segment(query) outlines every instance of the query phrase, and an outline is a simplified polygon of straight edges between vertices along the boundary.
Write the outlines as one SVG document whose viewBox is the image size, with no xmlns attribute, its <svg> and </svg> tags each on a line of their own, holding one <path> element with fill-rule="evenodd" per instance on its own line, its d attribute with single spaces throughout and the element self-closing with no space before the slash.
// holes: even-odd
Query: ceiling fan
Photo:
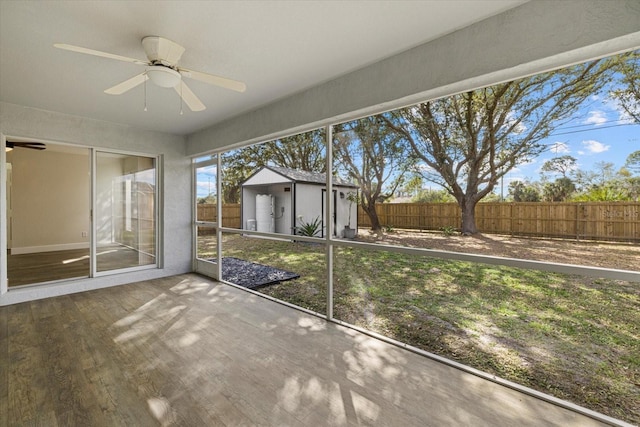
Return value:
<svg viewBox="0 0 640 427">
<path fill-rule="evenodd" d="M 8 141 L 7 139 L 6 144 L 6 151 L 10 151 L 15 148 L 25 148 L 39 150 L 45 150 L 47 146 L 43 143 L 34 142 L 30 142 Z"/>
<path fill-rule="evenodd" d="M 244 83 L 226 78 L 198 71 L 191 70 L 177 65 L 186 48 L 168 39 L 156 36 L 147 36 L 142 39 L 142 45 L 147 57 L 147 61 L 122 56 L 77 46 L 57 43 L 54 47 L 75 52 L 97 56 L 137 64 L 147 67 L 145 71 L 112 87 L 105 90 L 106 94 L 120 95 L 145 82 L 149 79 L 158 86 L 169 88 L 173 87 L 188 107 L 193 111 L 203 111 L 206 107 L 184 82 L 183 77 L 191 78 L 206 83 L 243 93 L 247 89 Z"/>
</svg>

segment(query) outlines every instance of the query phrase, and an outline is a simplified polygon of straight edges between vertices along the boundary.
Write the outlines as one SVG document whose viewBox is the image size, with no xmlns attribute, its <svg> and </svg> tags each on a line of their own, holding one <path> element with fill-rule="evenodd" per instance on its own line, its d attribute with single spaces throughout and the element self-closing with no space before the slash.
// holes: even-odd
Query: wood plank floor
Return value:
<svg viewBox="0 0 640 427">
<path fill-rule="evenodd" d="M 53 426 L 322 426 L 361 425 L 396 426 L 597 426 L 596 421 L 487 381 L 359 333 L 198 275 L 189 274 L 9 306 L 0 308 L 0 426 L 38 425 Z"/>
<path fill-rule="evenodd" d="M 70 250 L 22 254 L 16 255 L 8 254 L 7 263 L 8 285 L 12 287 L 58 280 L 88 277 L 90 272 L 89 265 L 89 249 Z M 140 265 L 151 264 L 155 262 L 154 258 L 124 246 L 120 245 L 110 245 L 98 248 L 98 271 L 107 271 L 122 268 L 134 267 Z"/>
</svg>

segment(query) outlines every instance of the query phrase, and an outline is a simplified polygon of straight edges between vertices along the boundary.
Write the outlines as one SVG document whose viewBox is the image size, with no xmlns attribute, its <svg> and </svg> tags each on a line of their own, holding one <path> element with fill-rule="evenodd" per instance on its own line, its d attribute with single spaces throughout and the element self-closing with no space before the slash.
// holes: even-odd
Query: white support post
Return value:
<svg viewBox="0 0 640 427">
<path fill-rule="evenodd" d="M 89 214 L 90 220 L 90 235 L 89 242 L 90 240 L 89 261 L 89 277 L 94 278 L 97 272 L 97 228 L 95 215 L 97 207 L 97 151 L 94 147 L 89 149 L 90 187 L 89 195 L 90 199 L 90 210 Z"/>
<path fill-rule="evenodd" d="M 6 139 L 4 135 L 0 133 L 0 164 L 1 168 L 0 179 L 0 297 L 8 291 L 7 264 L 7 241 L 8 237 L 7 232 L 7 208 L 6 203 L 7 199 L 6 188 L 7 182 L 6 180 L 7 176 L 6 157 L 6 153 L 5 149 Z"/>
<path fill-rule="evenodd" d="M 198 237 L 198 231 L 199 227 L 198 224 L 197 201 L 197 165 L 193 158 L 191 160 L 191 201 L 192 209 L 191 207 L 192 225 L 191 231 L 192 237 L 192 270 L 197 271 Z"/>
<path fill-rule="evenodd" d="M 326 258 L 327 280 L 327 287 L 326 314 L 327 320 L 333 320 L 333 249 L 332 238 L 334 230 L 333 217 L 333 213 L 335 209 L 333 205 L 333 192 L 332 173 L 333 169 L 332 150 L 332 126 L 328 124 L 325 128 L 326 160 L 326 186 L 327 190 L 325 193 L 326 200 L 324 205 L 328 207 L 325 212 L 325 216 L 324 220 L 327 225 L 327 232 L 325 236 L 326 242 Z"/>
<path fill-rule="evenodd" d="M 221 177 L 222 171 L 221 153 L 216 153 L 216 189 L 217 193 L 216 198 L 216 242 L 217 276 L 217 280 L 222 280 L 222 233 L 221 229 L 222 225 L 222 181 Z"/>
</svg>

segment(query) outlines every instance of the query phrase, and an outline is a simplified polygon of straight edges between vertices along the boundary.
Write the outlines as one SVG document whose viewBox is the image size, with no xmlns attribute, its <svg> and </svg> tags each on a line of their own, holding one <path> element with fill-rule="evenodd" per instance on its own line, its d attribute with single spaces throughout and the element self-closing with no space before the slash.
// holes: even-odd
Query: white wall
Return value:
<svg viewBox="0 0 640 427">
<path fill-rule="evenodd" d="M 6 282 L 0 284 L 0 306 L 29 300 L 99 288 L 189 272 L 192 268 L 191 221 L 192 217 L 191 188 L 191 160 L 185 156 L 185 139 L 180 136 L 131 128 L 131 127 L 0 102 L 0 133 L 7 136 L 31 138 L 38 140 L 67 143 L 73 145 L 98 147 L 109 150 L 117 150 L 151 156 L 162 156 L 164 179 L 158 184 L 164 196 L 158 203 L 161 214 L 161 235 L 164 251 L 161 255 L 161 268 L 119 274 L 89 279 L 81 279 L 52 285 L 17 289 L 6 292 Z M 0 242 L 5 240 L 5 215 L 0 215 Z M 0 190 L 0 209 L 4 210 L 5 189 Z M 3 261 L 1 268 L 7 268 Z M 1 279 L 6 281 L 6 274 Z M 5 157 L 3 152 L 0 159 Z"/>
<path fill-rule="evenodd" d="M 295 212 L 296 216 L 295 221 L 295 226 L 299 226 L 303 223 L 309 223 L 313 221 L 318 217 L 323 221 L 322 214 L 323 214 L 322 207 L 323 194 L 322 190 L 325 186 L 303 183 L 296 183 L 295 188 Z M 303 220 L 299 220 L 301 216 Z"/>
<path fill-rule="evenodd" d="M 241 219 L 242 223 L 240 228 L 248 229 L 247 220 L 251 219 L 256 220 L 256 194 L 266 194 L 266 191 L 262 190 L 262 187 L 247 187 L 243 186 L 241 196 L 241 206 L 242 212 Z"/>
<path fill-rule="evenodd" d="M 275 233 L 292 234 L 292 226 L 291 222 L 292 214 L 292 204 L 293 184 L 289 182 L 284 184 L 275 184 L 268 187 L 268 194 L 272 194 L 275 199 Z M 291 191 L 286 192 L 284 188 L 289 188 Z M 282 208 L 284 208 L 284 212 L 282 212 Z"/>
<path fill-rule="evenodd" d="M 300 226 L 299 216 L 302 215 L 302 220 L 307 223 L 313 221 L 318 215 L 323 222 L 325 234 L 327 229 L 327 225 L 323 218 L 324 213 L 322 209 L 325 195 L 324 186 L 304 183 L 297 183 L 295 187 L 296 189 L 295 201 L 296 205 L 296 225 Z M 348 191 L 356 191 L 356 188 L 337 186 L 333 186 L 333 190 L 336 194 L 335 201 L 336 222 L 335 229 L 335 235 L 339 237 L 343 237 L 344 228 L 348 221 L 349 203 L 346 198 Z M 351 228 L 357 228 L 357 207 L 354 203 L 351 207 Z M 340 195 L 341 192 L 345 194 L 345 198 L 341 200 Z"/>
<path fill-rule="evenodd" d="M 40 151 L 18 148 L 9 153 L 7 157 L 12 164 L 13 177 L 12 190 L 13 199 L 12 242 L 12 254 L 17 254 L 81 248 L 89 248 L 89 219 L 90 209 L 89 162 L 88 149 L 84 154 L 64 153 L 48 150 Z"/>
<path fill-rule="evenodd" d="M 535 0 L 510 10 L 351 73 L 188 136 L 188 155 L 202 154 L 214 149 L 251 142 L 259 142 L 316 128 L 320 126 L 392 109 L 459 92 L 529 75 L 629 49 L 640 47 L 640 0 Z"/>
</svg>

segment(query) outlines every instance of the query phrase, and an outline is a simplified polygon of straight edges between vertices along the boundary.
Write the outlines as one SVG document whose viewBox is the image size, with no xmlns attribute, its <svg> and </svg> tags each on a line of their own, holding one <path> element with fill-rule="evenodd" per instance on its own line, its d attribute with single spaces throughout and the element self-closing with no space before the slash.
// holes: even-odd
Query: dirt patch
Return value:
<svg viewBox="0 0 640 427">
<path fill-rule="evenodd" d="M 640 244 L 612 242 L 601 242 L 540 238 L 531 238 L 502 235 L 484 235 L 480 234 L 471 236 L 452 235 L 448 236 L 441 232 L 406 230 L 396 230 L 389 232 L 374 233 L 366 229 L 359 229 L 356 241 L 458 252 L 559 263 L 627 270 L 637 270 L 640 265 Z"/>
</svg>

